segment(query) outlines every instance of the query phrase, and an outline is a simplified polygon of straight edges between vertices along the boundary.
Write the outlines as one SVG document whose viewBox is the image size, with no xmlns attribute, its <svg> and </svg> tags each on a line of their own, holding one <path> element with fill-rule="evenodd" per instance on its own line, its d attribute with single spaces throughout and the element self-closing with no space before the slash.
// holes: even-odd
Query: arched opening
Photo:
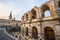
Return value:
<svg viewBox="0 0 60 40">
<path fill-rule="evenodd" d="M 32 19 L 36 19 L 36 10 L 33 9 L 31 10 L 32 14 Z"/>
<path fill-rule="evenodd" d="M 52 28 L 48 27 L 47 26 L 44 30 L 44 35 L 45 33 L 44 37 L 45 35 L 45 40 L 55 40 L 55 36 L 54 31 Z"/>
<path fill-rule="evenodd" d="M 28 33 L 28 28 L 26 26 L 26 30 L 25 33 L 26 31 L 26 36 L 30 35 Z"/>
<path fill-rule="evenodd" d="M 32 30 L 32 37 L 36 39 L 38 39 L 38 32 L 36 27 L 33 27 Z"/>
<path fill-rule="evenodd" d="M 47 5 L 43 5 L 41 8 L 42 12 L 42 17 L 50 17 L 51 16 L 50 9 Z"/>
<path fill-rule="evenodd" d="M 50 11 L 48 10 L 44 12 L 44 17 L 50 17 Z"/>
<path fill-rule="evenodd" d="M 22 16 L 22 20 L 24 21 L 24 16 Z"/>
<path fill-rule="evenodd" d="M 60 9 L 60 0 L 58 3 L 59 11 Z"/>
<path fill-rule="evenodd" d="M 60 8 L 60 2 L 59 0 L 58 5 Z"/>
<path fill-rule="evenodd" d="M 28 20 L 28 14 L 26 14 L 26 20 Z"/>
<path fill-rule="evenodd" d="M 19 36 L 16 35 L 15 37 L 17 38 Z"/>
</svg>

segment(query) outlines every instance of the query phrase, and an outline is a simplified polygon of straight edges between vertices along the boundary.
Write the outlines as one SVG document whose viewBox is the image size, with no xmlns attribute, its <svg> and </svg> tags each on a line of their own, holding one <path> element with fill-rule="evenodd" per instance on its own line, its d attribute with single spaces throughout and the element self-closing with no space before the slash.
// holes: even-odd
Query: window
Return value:
<svg viewBox="0 0 60 40">
<path fill-rule="evenodd" d="M 28 20 L 28 14 L 26 14 L 26 20 Z"/>
<path fill-rule="evenodd" d="M 32 14 L 32 19 L 36 19 L 36 11 L 33 9 L 31 10 Z"/>
<path fill-rule="evenodd" d="M 49 6 L 48 5 L 44 5 L 41 7 L 42 13 L 42 17 L 50 17 L 51 16 L 50 13 L 51 15 L 50 11 L 51 13 Z"/>
<path fill-rule="evenodd" d="M 44 17 L 49 17 L 50 15 L 50 11 L 48 10 L 44 12 Z"/>
</svg>

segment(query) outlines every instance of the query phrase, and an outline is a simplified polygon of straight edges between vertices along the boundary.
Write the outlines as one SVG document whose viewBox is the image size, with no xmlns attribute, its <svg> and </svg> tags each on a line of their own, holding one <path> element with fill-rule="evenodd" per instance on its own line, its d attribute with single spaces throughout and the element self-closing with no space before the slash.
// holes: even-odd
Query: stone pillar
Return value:
<svg viewBox="0 0 60 40">
<path fill-rule="evenodd" d="M 42 17 L 43 13 L 41 9 L 40 7 L 39 10 L 39 18 L 40 18 L 44 17 L 43 16 Z"/>
<path fill-rule="evenodd" d="M 52 11 L 52 14 L 54 14 L 54 16 L 58 16 L 59 15 L 59 12 L 58 12 L 58 2 L 59 0 L 51 0 L 50 4 L 51 3 L 51 11 Z M 53 16 L 53 15 L 52 16 Z"/>
<path fill-rule="evenodd" d="M 54 37 L 56 37 L 56 40 L 60 40 L 60 36 L 59 38 L 60 34 L 60 25 L 56 25 L 56 30 L 57 30 L 55 35 L 58 35 Z"/>
<path fill-rule="evenodd" d="M 26 21 L 26 14 L 24 14 L 24 21 Z"/>
<path fill-rule="evenodd" d="M 36 8 L 36 13 L 38 20 L 40 17 L 39 8 L 37 10 Z"/>
<path fill-rule="evenodd" d="M 30 10 L 28 13 L 28 20 L 31 21 L 32 19 L 32 14 Z"/>
</svg>

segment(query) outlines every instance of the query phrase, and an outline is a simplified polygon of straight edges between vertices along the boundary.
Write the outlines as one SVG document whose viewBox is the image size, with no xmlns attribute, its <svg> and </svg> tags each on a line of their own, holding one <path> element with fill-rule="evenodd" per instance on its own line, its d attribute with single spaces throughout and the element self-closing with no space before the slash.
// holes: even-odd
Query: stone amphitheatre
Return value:
<svg viewBox="0 0 60 40">
<path fill-rule="evenodd" d="M 40 7 L 35 6 L 35 7 L 28 11 L 28 12 L 25 13 L 25 14 L 22 16 L 22 18 L 21 18 L 21 23 L 23 24 L 21 25 L 21 32 L 22 32 L 23 36 L 22 36 L 23 38 L 21 39 L 30 40 L 31 39 L 31 40 L 60 40 L 60 0 L 51 0 L 47 2 L 42 5 Z M 49 10 L 50 11 L 50 16 L 47 16 L 46 18 L 44 13 L 45 13 L 45 11 Z M 24 37 L 26 37 L 24 38 Z"/>
</svg>

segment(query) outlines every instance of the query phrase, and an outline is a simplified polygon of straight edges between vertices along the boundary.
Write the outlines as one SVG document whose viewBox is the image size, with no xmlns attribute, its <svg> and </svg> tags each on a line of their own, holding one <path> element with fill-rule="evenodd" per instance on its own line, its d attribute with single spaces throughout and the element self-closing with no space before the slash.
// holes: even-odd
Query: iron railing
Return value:
<svg viewBox="0 0 60 40">
<path fill-rule="evenodd" d="M 46 40 L 48 38 L 44 35 L 46 34 L 40 33 L 36 33 L 39 35 L 41 35 L 36 38 L 33 38 L 32 36 L 32 32 L 27 33 L 31 35 L 27 35 L 24 33 L 20 33 L 20 40 L 44 40 L 45 39 Z M 53 35 L 56 37 L 60 37 L 60 35 Z M 41 36 L 41 37 L 40 38 L 40 36 Z"/>
<path fill-rule="evenodd" d="M 45 38 L 44 34 L 40 33 L 37 33 L 37 35 L 40 34 L 44 37 L 40 38 L 38 35 L 37 38 L 35 38 L 32 36 L 32 32 L 27 33 L 31 35 L 27 35 L 23 32 L 24 33 L 20 33 L 20 39 L 23 40 L 29 40 L 27 39 L 34 40 L 41 40 Z M 36 34 L 35 32 L 34 34 Z M 35 35 L 35 37 L 36 37 L 36 36 Z"/>
</svg>

